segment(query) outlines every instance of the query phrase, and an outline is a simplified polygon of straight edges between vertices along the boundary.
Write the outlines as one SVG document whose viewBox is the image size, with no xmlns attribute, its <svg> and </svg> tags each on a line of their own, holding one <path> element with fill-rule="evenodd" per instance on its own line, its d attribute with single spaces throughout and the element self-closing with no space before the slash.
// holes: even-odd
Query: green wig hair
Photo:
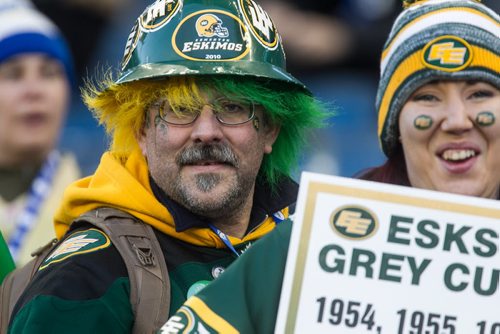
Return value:
<svg viewBox="0 0 500 334">
<path fill-rule="evenodd" d="M 212 89 L 226 96 L 244 96 L 264 107 L 266 121 L 281 127 L 271 153 L 265 155 L 258 175 L 274 189 L 281 177 L 290 175 L 297 165 L 309 132 L 323 126 L 328 114 L 324 105 L 301 88 L 272 81 L 264 81 L 248 77 L 224 76 L 170 77 L 159 80 L 142 80 L 116 85 L 109 74 L 99 85 L 88 82 L 82 92 L 83 100 L 111 138 L 110 152 L 119 158 L 125 158 L 138 147 L 137 137 L 146 119 L 146 109 L 152 102 L 160 97 L 166 98 L 172 106 L 195 105 L 203 101 L 201 91 Z"/>
</svg>

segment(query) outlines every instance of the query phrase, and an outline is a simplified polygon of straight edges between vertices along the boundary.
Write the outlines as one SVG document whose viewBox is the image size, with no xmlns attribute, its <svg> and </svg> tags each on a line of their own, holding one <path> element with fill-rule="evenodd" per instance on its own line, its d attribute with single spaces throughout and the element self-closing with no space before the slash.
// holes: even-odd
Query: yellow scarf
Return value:
<svg viewBox="0 0 500 334">
<path fill-rule="evenodd" d="M 71 222 L 84 213 L 100 207 L 112 207 L 127 212 L 160 231 L 166 234 L 195 245 L 222 248 L 226 247 L 217 235 L 208 228 L 192 228 L 180 233 L 175 231 L 173 218 L 166 208 L 154 196 L 149 183 L 148 166 L 140 150 L 138 148 L 123 162 L 108 152 L 104 153 L 94 175 L 79 180 L 71 184 L 65 191 L 62 203 L 55 215 L 55 228 L 57 237 L 61 238 L 68 229 Z M 271 231 L 275 226 L 273 219 L 269 216 L 263 223 L 242 239 L 229 236 L 231 243 L 235 245 L 259 238 Z M 287 218 L 289 209 L 285 209 L 281 211 Z"/>
</svg>

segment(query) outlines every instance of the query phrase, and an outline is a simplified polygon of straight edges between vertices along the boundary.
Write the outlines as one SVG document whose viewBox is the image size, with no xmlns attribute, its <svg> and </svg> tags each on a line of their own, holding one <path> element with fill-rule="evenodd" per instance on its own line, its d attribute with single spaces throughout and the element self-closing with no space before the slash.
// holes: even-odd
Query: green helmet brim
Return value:
<svg viewBox="0 0 500 334">
<path fill-rule="evenodd" d="M 176 76 L 198 76 L 215 75 L 248 76 L 257 79 L 261 78 L 264 80 L 275 80 L 296 86 L 310 94 L 309 89 L 297 79 L 285 71 L 278 67 L 271 64 L 252 61 L 239 60 L 232 62 L 200 62 L 182 61 L 166 63 L 158 63 L 142 64 L 134 67 L 122 74 L 120 78 L 115 83 L 120 84 L 147 79 L 159 79 Z"/>
</svg>

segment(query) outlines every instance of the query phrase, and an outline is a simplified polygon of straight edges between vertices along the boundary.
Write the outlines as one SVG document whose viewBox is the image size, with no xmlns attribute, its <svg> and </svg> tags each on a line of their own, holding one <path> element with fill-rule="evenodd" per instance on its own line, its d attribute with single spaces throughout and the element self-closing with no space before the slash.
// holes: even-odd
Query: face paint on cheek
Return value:
<svg viewBox="0 0 500 334">
<path fill-rule="evenodd" d="M 260 121 L 258 117 L 256 116 L 253 120 L 253 125 L 256 131 L 259 131 L 260 123 Z"/>
<path fill-rule="evenodd" d="M 149 116 L 146 116 L 143 123 L 145 129 L 148 129 L 150 126 L 150 121 L 148 117 Z"/>
<path fill-rule="evenodd" d="M 159 127 L 157 126 L 162 123 L 162 119 L 161 118 L 159 115 L 160 114 L 157 114 L 154 119 L 154 120 L 155 127 Z"/>
<path fill-rule="evenodd" d="M 429 129 L 432 125 L 433 124 L 433 120 L 430 116 L 424 115 L 420 115 L 416 117 L 414 121 L 414 127 L 419 130 L 425 130 Z"/>
<path fill-rule="evenodd" d="M 155 117 L 154 121 L 155 125 L 155 128 L 160 131 L 164 134 L 165 134 L 167 130 L 167 126 L 165 122 L 163 121 L 159 115 L 158 113 Z"/>
<path fill-rule="evenodd" d="M 492 112 L 488 111 L 482 111 L 477 114 L 475 121 L 477 125 L 484 127 L 490 126 L 494 124 L 495 122 L 495 116 Z"/>
</svg>

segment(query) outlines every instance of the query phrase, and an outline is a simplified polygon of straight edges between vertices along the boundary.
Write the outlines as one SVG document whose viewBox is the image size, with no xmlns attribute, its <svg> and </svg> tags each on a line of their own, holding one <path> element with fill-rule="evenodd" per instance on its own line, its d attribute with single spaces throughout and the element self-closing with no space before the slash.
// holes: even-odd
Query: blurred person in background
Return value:
<svg viewBox="0 0 500 334">
<path fill-rule="evenodd" d="M 396 20 L 383 51 L 381 62 L 381 75 L 376 103 L 379 114 L 379 137 L 384 153 L 390 158 L 387 166 L 364 173 L 363 178 L 383 182 L 491 199 L 500 201 L 500 22 L 498 14 L 486 6 L 474 0 L 426 0 L 420 1 L 405 1 L 407 7 Z M 286 221 L 248 250 L 238 261 L 211 284 L 189 299 L 162 328 L 163 333 L 179 332 L 186 333 L 272 333 L 274 329 L 292 227 L 292 222 Z"/>
<path fill-rule="evenodd" d="M 287 50 L 287 59 L 290 70 L 299 78 L 307 82 L 316 76 L 322 77 L 331 76 L 330 80 L 335 80 L 335 75 L 346 73 L 362 73 L 366 75 L 368 80 L 374 80 L 377 85 L 380 52 L 395 19 L 400 12 L 401 0 L 260 0 L 261 5 L 271 16 L 282 35 L 284 44 Z M 496 12 L 500 11 L 500 1 L 494 0 L 483 0 L 482 2 Z"/>
<path fill-rule="evenodd" d="M 372 77 L 376 76 L 378 53 L 389 30 L 393 20 L 399 10 L 399 0 L 318 0 L 314 1 L 302 0 L 263 0 L 262 5 L 272 16 L 275 23 L 282 33 L 284 45 L 290 50 L 288 58 L 290 63 L 290 69 L 300 77 L 306 79 L 312 76 L 326 72 L 330 75 L 336 72 L 362 72 Z"/>
<path fill-rule="evenodd" d="M 121 41 L 126 40 L 129 27 L 129 22 L 135 18 L 146 5 L 146 0 L 31 0 L 35 7 L 49 18 L 57 26 L 64 37 L 70 50 L 74 61 L 76 84 L 73 90 L 70 108 L 60 142 L 60 149 L 73 152 L 83 175 L 89 175 L 94 171 L 108 143 L 104 129 L 100 127 L 80 98 L 80 92 L 77 88 L 84 84 L 83 78 L 87 78 L 94 68 L 108 66 L 102 61 L 109 58 L 99 53 L 100 44 L 108 45 L 118 51 L 121 47 Z M 108 40 L 107 30 L 114 24 L 116 20 L 122 20 L 127 22 L 121 27 L 119 36 Z M 121 54 L 116 56 L 116 61 L 109 64 L 119 63 Z M 80 145 L 83 141 L 87 145 Z M 134 13 L 127 16 L 126 13 Z"/>
<path fill-rule="evenodd" d="M 53 23 L 35 9 L 28 1 L 0 0 L 0 229 L 7 242 L 13 257 L 19 266 L 25 263 L 31 258 L 30 253 L 44 245 L 55 236 L 53 217 L 65 187 L 81 175 L 73 155 L 59 153 L 57 146 L 69 104 L 71 88 L 74 77 L 70 53 L 59 31 Z"/>
</svg>

